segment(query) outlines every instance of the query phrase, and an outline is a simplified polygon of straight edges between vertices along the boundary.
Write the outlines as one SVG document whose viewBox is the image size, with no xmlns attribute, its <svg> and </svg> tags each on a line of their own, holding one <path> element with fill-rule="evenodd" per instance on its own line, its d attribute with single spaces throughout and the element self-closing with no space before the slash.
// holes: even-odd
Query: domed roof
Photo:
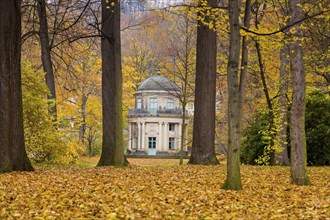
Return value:
<svg viewBox="0 0 330 220">
<path fill-rule="evenodd" d="M 178 86 L 172 81 L 166 77 L 157 75 L 158 76 L 153 76 L 148 78 L 141 83 L 138 87 L 137 91 L 154 90 L 176 91 L 178 91 L 180 90 Z"/>
</svg>

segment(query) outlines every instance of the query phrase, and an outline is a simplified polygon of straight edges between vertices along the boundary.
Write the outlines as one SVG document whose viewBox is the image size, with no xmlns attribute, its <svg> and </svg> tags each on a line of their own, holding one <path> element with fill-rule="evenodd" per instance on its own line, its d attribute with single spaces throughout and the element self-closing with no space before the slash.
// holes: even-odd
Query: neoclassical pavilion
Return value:
<svg viewBox="0 0 330 220">
<path fill-rule="evenodd" d="M 149 77 L 139 85 L 135 94 L 135 108 L 129 110 L 128 115 L 128 127 L 129 137 L 128 148 L 133 155 L 149 155 L 172 156 L 178 154 L 181 148 L 182 111 L 179 99 L 180 91 L 179 87 L 171 80 L 164 76 L 157 75 Z M 187 148 L 185 143 L 184 149 L 186 152 Z"/>
</svg>

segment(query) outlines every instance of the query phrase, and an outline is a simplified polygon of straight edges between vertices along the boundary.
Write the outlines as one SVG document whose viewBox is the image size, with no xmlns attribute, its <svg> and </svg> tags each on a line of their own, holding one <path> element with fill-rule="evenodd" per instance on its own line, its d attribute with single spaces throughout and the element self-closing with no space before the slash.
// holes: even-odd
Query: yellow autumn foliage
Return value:
<svg viewBox="0 0 330 220">
<path fill-rule="evenodd" d="M 141 159 L 130 159 L 131 166 L 124 168 L 99 168 L 56 170 L 40 170 L 32 173 L 24 172 L 0 174 L 0 219 L 327 219 L 330 215 L 330 167 L 312 167 L 308 169 L 313 185 L 307 186 L 294 186 L 289 181 L 289 167 L 241 166 L 242 178 L 244 189 L 240 191 L 228 191 L 220 189 L 225 179 L 226 171 L 225 165 L 213 166 L 204 166 L 190 165 L 178 166 L 176 160 Z"/>
<path fill-rule="evenodd" d="M 47 95 L 49 91 L 44 80 L 44 73 L 35 70 L 30 63 L 24 62 L 22 66 L 22 74 L 23 108 L 24 130 L 25 145 L 28 156 L 30 160 L 37 163 L 46 162 L 61 164 L 65 164 L 74 163 L 78 156 L 79 146 L 69 141 L 64 141 L 63 136 L 55 127 L 52 121 L 52 116 L 49 115 L 48 110 Z"/>
</svg>

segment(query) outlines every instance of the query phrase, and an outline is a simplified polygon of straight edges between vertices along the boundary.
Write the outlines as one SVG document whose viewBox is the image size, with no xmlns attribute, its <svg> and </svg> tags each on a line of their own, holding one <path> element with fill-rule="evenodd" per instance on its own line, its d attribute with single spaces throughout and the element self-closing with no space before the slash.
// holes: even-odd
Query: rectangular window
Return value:
<svg viewBox="0 0 330 220">
<path fill-rule="evenodd" d="M 167 109 L 171 110 L 174 109 L 174 100 L 171 98 L 170 97 L 167 101 Z"/>
<path fill-rule="evenodd" d="M 170 137 L 169 140 L 169 149 L 175 149 L 175 138 L 174 137 Z"/>
<path fill-rule="evenodd" d="M 170 123 L 169 126 L 169 131 L 175 131 L 175 124 L 174 123 Z"/>
<path fill-rule="evenodd" d="M 151 149 L 156 149 L 156 137 L 149 137 L 148 140 L 149 140 L 148 143 L 148 148 Z"/>
<path fill-rule="evenodd" d="M 150 98 L 150 109 L 157 109 L 157 98 Z"/>
<path fill-rule="evenodd" d="M 138 147 L 138 139 L 137 138 L 133 138 L 133 148 L 131 149 L 137 149 Z"/>
<path fill-rule="evenodd" d="M 142 107 L 142 100 L 141 99 L 137 99 L 137 109 L 141 109 Z"/>
<path fill-rule="evenodd" d="M 156 114 L 157 112 L 157 98 L 150 98 L 149 107 L 150 113 L 152 114 Z"/>
</svg>

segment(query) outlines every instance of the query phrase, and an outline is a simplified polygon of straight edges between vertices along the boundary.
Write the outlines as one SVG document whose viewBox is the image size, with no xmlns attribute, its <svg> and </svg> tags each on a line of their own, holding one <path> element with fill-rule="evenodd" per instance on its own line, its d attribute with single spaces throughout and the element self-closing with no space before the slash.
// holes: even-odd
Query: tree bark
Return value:
<svg viewBox="0 0 330 220">
<path fill-rule="evenodd" d="M 81 112 L 81 122 L 79 134 L 79 142 L 83 144 L 84 144 L 86 129 L 86 110 L 88 98 L 88 96 L 83 94 L 81 101 L 82 99 L 81 110 L 80 108 Z"/>
<path fill-rule="evenodd" d="M 25 150 L 23 126 L 22 96 L 21 83 L 21 69 L 20 65 L 21 55 L 21 0 L 15 0 L 9 1 L 5 0 L 0 0 L 0 13 L 1 17 L 0 22 L 0 104 L 0 173 L 14 171 L 34 171 L 28 158 Z"/>
<path fill-rule="evenodd" d="M 186 137 L 185 133 L 186 135 L 186 104 L 187 104 L 185 100 L 187 98 L 184 98 L 184 101 L 182 103 L 182 112 L 183 110 L 182 119 L 181 136 L 181 141 L 180 154 L 180 158 L 179 165 L 183 165 L 184 153 L 184 149 Z M 184 87 L 186 88 L 186 84 Z"/>
<path fill-rule="evenodd" d="M 299 23 L 292 28 L 293 33 L 291 41 L 289 46 L 290 50 L 291 77 L 292 81 L 292 104 L 290 122 L 290 130 L 291 152 L 291 178 L 293 183 L 299 185 L 309 185 L 310 183 L 306 169 L 307 158 L 305 132 L 305 94 L 306 86 L 304 69 L 303 54 L 302 45 L 301 47 L 302 32 Z M 299 20 L 303 17 L 303 12 L 301 6 L 301 0 L 289 0 L 290 12 L 290 23 Z"/>
<path fill-rule="evenodd" d="M 248 60 L 249 62 L 248 55 L 248 46 L 250 42 L 250 41 L 247 36 L 243 36 L 242 41 L 242 51 L 241 66 L 242 64 L 240 79 L 240 85 L 244 85 L 246 80 L 247 73 L 248 67 Z M 250 28 L 251 10 L 251 0 L 246 0 L 245 6 L 245 10 L 244 23 L 245 28 L 249 29 Z M 241 100 L 244 100 L 244 87 L 242 87 L 241 90 L 240 94 L 241 96 Z"/>
<path fill-rule="evenodd" d="M 275 159 L 276 157 L 276 164 L 284 166 L 288 166 L 290 164 L 288 156 L 287 141 L 287 133 L 288 125 L 287 127 L 288 117 L 288 104 L 287 100 L 288 86 L 288 54 L 288 50 L 287 45 L 283 45 L 280 52 L 280 86 L 279 107 L 278 114 L 280 118 L 279 127 L 280 125 L 277 135 L 281 149 L 281 151 L 280 152 L 276 152 Z"/>
<path fill-rule="evenodd" d="M 215 106 L 216 84 L 216 35 L 215 31 L 210 29 L 200 21 L 198 21 L 197 36 L 196 80 L 195 95 L 195 101 L 194 105 L 195 107 L 193 129 L 193 139 L 191 156 L 189 160 L 189 164 L 195 164 L 212 165 L 219 164 L 215 154 L 215 147 L 214 143 L 215 139 Z M 208 6 L 215 7 L 217 6 L 217 0 L 208 0 L 207 2 Z M 206 17 L 204 22 L 212 22 L 210 18 Z M 197 16 L 202 16 L 199 12 Z"/>
<path fill-rule="evenodd" d="M 239 64 L 240 54 L 239 11 L 239 4 L 238 0 L 230 0 L 229 5 L 230 38 L 230 46 L 227 70 L 228 96 L 228 143 L 227 166 L 227 178 L 222 188 L 232 190 L 241 190 L 242 188 L 240 170 L 240 155 L 241 129 L 242 107 L 244 100 L 244 92 L 245 76 L 246 72 L 242 71 L 239 80 Z M 247 0 L 246 5 L 245 15 L 249 18 L 250 10 L 250 2 Z M 242 50 L 242 60 L 244 66 L 247 61 L 244 56 L 248 55 Z M 247 49 L 247 47 L 243 45 L 243 49 Z M 246 22 L 250 19 L 247 18 Z"/>
<path fill-rule="evenodd" d="M 102 34 L 101 46 L 102 58 L 102 99 L 103 129 L 103 133 L 102 152 L 101 157 L 98 163 L 98 166 L 124 166 L 127 161 L 124 156 L 123 126 L 122 105 L 122 81 L 121 58 L 120 22 L 120 5 L 118 1 L 112 0 L 110 1 L 102 0 L 102 26 L 101 30 Z"/>
<path fill-rule="evenodd" d="M 51 56 L 51 52 L 49 42 L 49 36 L 47 18 L 46 8 L 46 4 L 45 0 L 38 0 L 37 5 L 38 12 L 39 18 L 39 34 L 41 49 L 41 55 L 43 68 L 46 74 L 45 73 L 45 78 L 47 86 L 49 90 L 48 101 L 49 99 L 49 112 L 53 117 L 53 121 L 55 122 L 57 121 L 56 102 L 56 97 L 55 82 L 53 69 Z"/>
</svg>

